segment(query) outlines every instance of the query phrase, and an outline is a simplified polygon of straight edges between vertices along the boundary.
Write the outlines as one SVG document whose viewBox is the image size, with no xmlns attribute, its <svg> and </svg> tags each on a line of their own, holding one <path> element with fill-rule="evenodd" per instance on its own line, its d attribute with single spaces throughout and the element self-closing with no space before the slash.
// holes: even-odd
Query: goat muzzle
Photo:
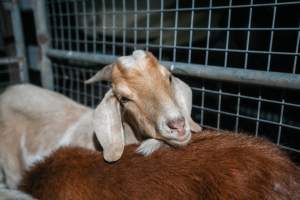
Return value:
<svg viewBox="0 0 300 200">
<path fill-rule="evenodd" d="M 167 122 L 167 126 L 173 131 L 171 132 L 177 132 L 178 136 L 182 136 L 185 135 L 185 119 L 183 117 L 179 117 L 181 118 L 178 118 L 171 120 Z"/>
</svg>

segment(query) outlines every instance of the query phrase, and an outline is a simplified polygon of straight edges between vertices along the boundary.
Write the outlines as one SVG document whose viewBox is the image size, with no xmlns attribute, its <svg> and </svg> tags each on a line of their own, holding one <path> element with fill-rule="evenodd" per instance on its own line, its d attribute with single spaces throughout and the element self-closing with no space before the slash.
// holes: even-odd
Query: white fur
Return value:
<svg viewBox="0 0 300 200">
<path fill-rule="evenodd" d="M 135 50 L 132 54 L 132 55 L 136 60 L 143 59 L 146 57 L 146 52 L 142 50 Z"/>
<path fill-rule="evenodd" d="M 27 194 L 24 193 L 17 190 L 5 189 L 0 189 L 0 200 L 36 200 L 36 199 Z"/>
<path fill-rule="evenodd" d="M 155 151 L 159 149 L 163 144 L 163 142 L 159 140 L 155 139 L 148 139 L 144 141 L 143 141 L 139 146 L 136 151 L 138 153 L 142 155 L 147 156 L 151 154 Z"/>
<path fill-rule="evenodd" d="M 81 122 L 85 120 L 86 118 L 90 118 L 90 114 L 91 113 L 87 112 L 80 117 L 78 121 L 77 121 L 71 126 L 66 130 L 61 139 L 58 143 L 58 147 L 65 146 L 71 144 L 74 139 L 74 136 L 76 132 L 76 130 L 78 130 L 82 124 Z"/>
<path fill-rule="evenodd" d="M 118 59 L 119 63 L 124 67 L 128 69 L 130 69 L 137 66 L 141 66 L 137 63 L 140 62 L 147 56 L 145 55 L 147 55 L 145 51 L 141 50 L 135 50 L 132 54 L 131 56 L 123 56 L 119 58 Z"/>
<path fill-rule="evenodd" d="M 164 109 L 162 113 L 164 113 L 164 115 L 163 115 L 158 118 L 159 124 L 157 125 L 158 127 L 159 132 L 164 136 L 170 138 L 175 139 L 178 137 L 174 133 L 175 130 L 171 130 L 168 126 L 167 124 L 167 120 L 173 119 L 177 119 L 183 116 L 180 112 L 178 108 L 174 103 L 170 102 L 164 102 L 164 105 L 161 107 Z M 185 132 L 187 133 L 187 131 L 191 131 L 189 129 Z"/>
<path fill-rule="evenodd" d="M 35 153 L 29 153 L 26 147 L 26 133 L 23 133 L 21 137 L 20 145 L 21 149 L 22 158 L 25 164 L 25 168 L 28 169 L 35 163 L 42 160 L 45 156 L 49 155 L 51 153 L 48 151 L 44 151 L 43 148 L 39 147 L 38 151 Z"/>
<path fill-rule="evenodd" d="M 123 56 L 119 58 L 118 59 L 119 63 L 124 67 L 128 69 L 130 69 L 136 66 L 136 60 L 131 56 Z"/>
</svg>

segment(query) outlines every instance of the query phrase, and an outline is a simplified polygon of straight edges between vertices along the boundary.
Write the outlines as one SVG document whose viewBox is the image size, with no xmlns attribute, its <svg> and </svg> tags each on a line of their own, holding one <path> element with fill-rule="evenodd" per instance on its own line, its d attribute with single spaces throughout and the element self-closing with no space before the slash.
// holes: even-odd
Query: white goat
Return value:
<svg viewBox="0 0 300 200">
<path fill-rule="evenodd" d="M 181 146 L 187 144 L 191 137 L 191 131 L 199 132 L 201 129 L 191 118 L 192 95 L 191 90 L 187 85 L 177 78 L 172 76 L 170 72 L 160 64 L 151 53 L 137 50 L 130 56 L 119 57 L 116 62 L 103 68 L 94 76 L 86 82 L 91 83 L 102 80 L 112 81 L 112 87 L 95 110 L 83 106 L 57 93 L 28 84 L 13 86 L 7 89 L 0 97 L 0 175 L 2 187 L 0 191 L 0 199 L 8 196 L 10 190 L 12 195 L 19 193 L 14 190 L 19 182 L 22 172 L 35 162 L 50 154 L 54 150 L 62 146 L 69 145 L 79 146 L 95 150 L 97 139 L 102 146 L 104 159 L 110 162 L 118 160 L 122 154 L 125 144 L 143 142 L 137 151 L 145 155 L 149 154 L 161 146 L 164 142 L 174 146 Z"/>
</svg>

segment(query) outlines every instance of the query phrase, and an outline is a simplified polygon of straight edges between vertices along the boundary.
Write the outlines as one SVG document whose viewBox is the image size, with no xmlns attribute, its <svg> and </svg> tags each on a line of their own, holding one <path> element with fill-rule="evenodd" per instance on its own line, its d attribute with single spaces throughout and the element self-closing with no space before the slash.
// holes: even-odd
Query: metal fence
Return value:
<svg viewBox="0 0 300 200">
<path fill-rule="evenodd" d="M 143 49 L 153 52 L 171 71 L 179 76 L 192 86 L 194 94 L 193 117 L 203 126 L 249 133 L 254 135 L 267 137 L 291 153 L 294 159 L 300 160 L 300 64 L 299 60 L 300 26 L 300 1 L 284 0 L 206 0 L 198 1 L 162 0 L 158 1 L 142 0 L 98 0 L 47 0 L 45 6 L 41 4 L 37 11 L 46 9 L 48 28 L 50 35 L 49 47 L 45 48 L 45 54 L 52 59 L 53 81 L 45 82 L 45 86 L 49 87 L 65 94 L 78 101 L 90 106 L 95 106 L 100 100 L 103 94 L 109 86 L 101 84 L 92 86 L 83 84 L 83 80 L 88 78 L 103 65 L 113 62 L 117 56 L 130 54 L 134 49 Z M 45 27 L 39 36 L 46 36 L 47 32 Z M 47 72 L 44 77 L 50 76 Z M 43 25 L 37 24 L 38 28 Z"/>
<path fill-rule="evenodd" d="M 25 52 L 24 40 L 20 10 L 18 3 L 14 1 L 13 2 L 7 1 L 0 1 L 0 91 L 7 86 L 14 83 L 19 82 L 24 82 L 28 81 L 28 72 L 26 59 Z"/>
</svg>

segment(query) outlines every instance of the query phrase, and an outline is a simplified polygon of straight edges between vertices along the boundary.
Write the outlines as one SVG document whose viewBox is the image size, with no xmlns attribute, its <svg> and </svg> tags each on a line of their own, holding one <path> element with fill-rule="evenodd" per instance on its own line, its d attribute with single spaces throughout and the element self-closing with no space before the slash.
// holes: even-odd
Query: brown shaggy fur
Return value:
<svg viewBox="0 0 300 200">
<path fill-rule="evenodd" d="M 19 188 L 41 200 L 61 200 L 71 200 L 120 199 L 192 199 L 215 200 L 219 199 L 230 200 L 251 200 L 256 199 L 279 200 L 293 200 L 300 199 L 300 170 L 274 145 L 262 139 L 236 134 L 217 134 L 211 131 L 204 131 L 193 136 L 191 144 L 180 149 L 165 148 L 158 151 L 148 157 L 144 157 L 135 153 L 136 145 L 126 147 L 123 157 L 117 163 L 109 164 L 104 162 L 101 153 L 77 147 L 68 147 L 60 149 L 44 160 L 36 165 L 26 173 Z"/>
</svg>

